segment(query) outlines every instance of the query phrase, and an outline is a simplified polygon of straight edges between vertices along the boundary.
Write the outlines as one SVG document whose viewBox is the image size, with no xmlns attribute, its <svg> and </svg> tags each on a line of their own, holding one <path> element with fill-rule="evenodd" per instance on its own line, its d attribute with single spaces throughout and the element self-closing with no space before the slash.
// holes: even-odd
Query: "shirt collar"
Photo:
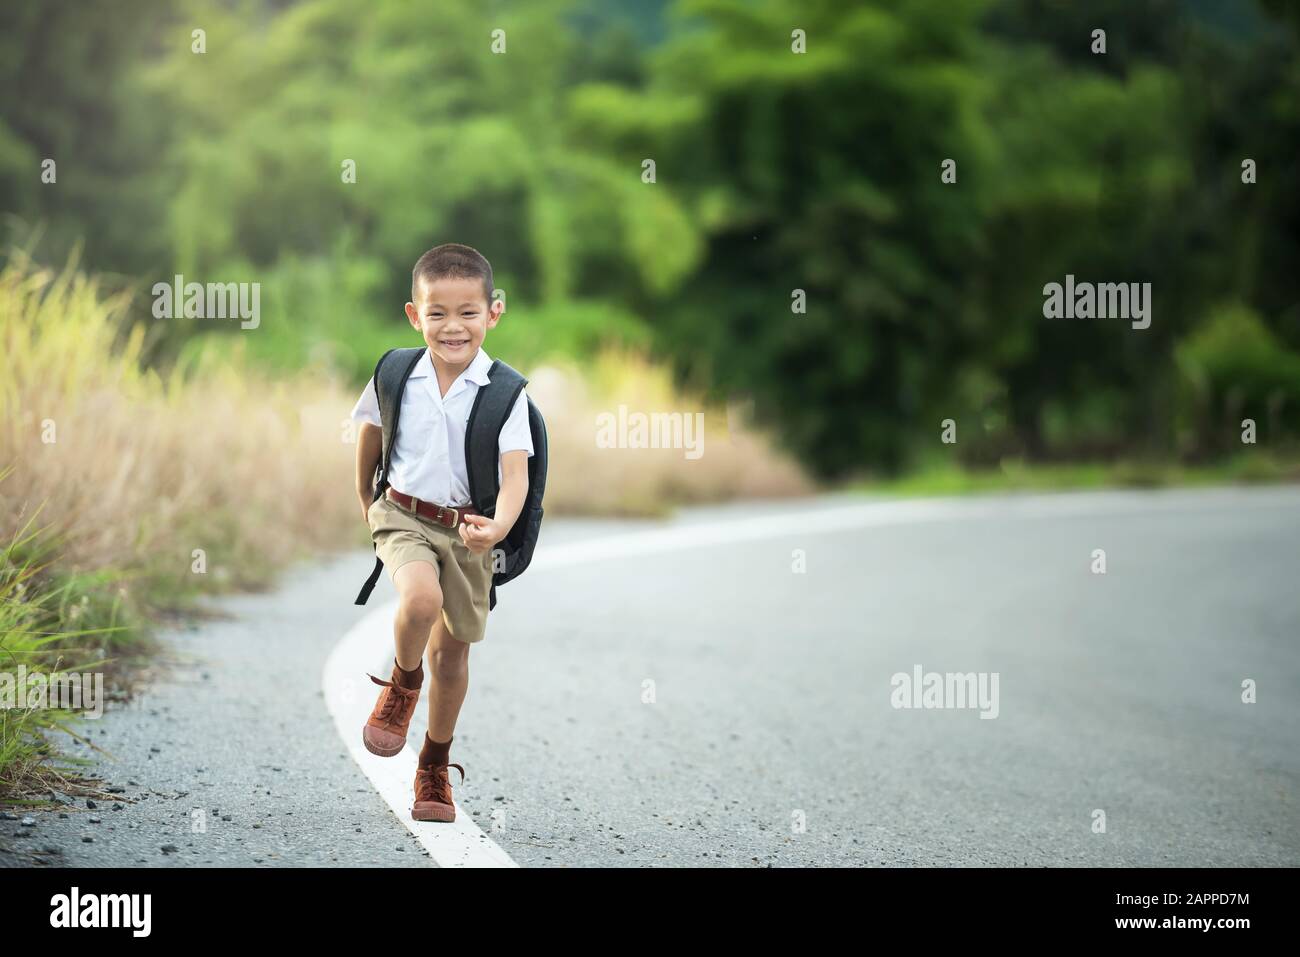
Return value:
<svg viewBox="0 0 1300 957">
<path fill-rule="evenodd" d="M 469 380 L 480 386 L 487 385 L 490 381 L 488 373 L 493 361 L 481 346 L 463 376 Z"/>
<path fill-rule="evenodd" d="M 459 376 L 457 381 L 464 379 L 481 386 L 487 385 L 491 381 L 488 373 L 493 361 L 481 346 L 474 358 L 464 372 Z M 434 377 L 434 372 L 431 355 L 427 346 L 411 373 L 410 378 L 417 378 Z"/>
</svg>

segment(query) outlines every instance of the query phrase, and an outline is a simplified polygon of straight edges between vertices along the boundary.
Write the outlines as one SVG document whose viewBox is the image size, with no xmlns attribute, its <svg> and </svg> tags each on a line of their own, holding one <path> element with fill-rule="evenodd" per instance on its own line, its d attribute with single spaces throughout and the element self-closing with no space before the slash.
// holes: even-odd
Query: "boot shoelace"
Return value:
<svg viewBox="0 0 1300 957">
<path fill-rule="evenodd" d="M 447 765 L 437 765 L 418 768 L 419 787 L 416 800 L 422 801 L 435 800 L 441 803 L 450 803 L 448 790 L 448 769 L 453 767 L 460 771 L 462 784 L 464 780 L 464 768 L 457 763 L 451 763 Z"/>
<path fill-rule="evenodd" d="M 412 693 L 411 689 L 404 689 L 393 682 L 380 679 L 373 675 L 368 675 L 372 681 L 378 685 L 391 689 L 392 693 L 386 694 L 378 713 L 378 719 L 385 721 L 389 721 L 400 704 L 404 707 L 418 695 L 418 689 Z"/>
</svg>

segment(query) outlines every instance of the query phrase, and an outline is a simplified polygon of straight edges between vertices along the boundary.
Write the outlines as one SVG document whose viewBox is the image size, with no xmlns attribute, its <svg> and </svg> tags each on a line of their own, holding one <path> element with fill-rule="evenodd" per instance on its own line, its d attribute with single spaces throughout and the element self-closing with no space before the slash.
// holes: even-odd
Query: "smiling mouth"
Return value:
<svg viewBox="0 0 1300 957">
<path fill-rule="evenodd" d="M 440 339 L 439 344 L 449 348 L 458 348 L 467 345 L 469 341 L 468 337 L 461 339 Z"/>
</svg>

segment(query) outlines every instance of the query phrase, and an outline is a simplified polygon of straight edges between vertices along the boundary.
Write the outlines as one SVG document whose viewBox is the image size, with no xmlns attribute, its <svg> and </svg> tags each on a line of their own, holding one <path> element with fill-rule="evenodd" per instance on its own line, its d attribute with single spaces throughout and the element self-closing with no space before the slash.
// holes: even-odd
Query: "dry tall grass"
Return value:
<svg viewBox="0 0 1300 957">
<path fill-rule="evenodd" d="M 668 372 L 636 353 L 607 352 L 586 368 L 558 363 L 530 371 L 528 392 L 547 420 L 550 459 L 546 499 L 547 513 L 657 515 L 677 504 L 711 502 L 738 498 L 801 495 L 811 491 L 811 485 L 798 465 L 776 451 L 746 423 L 744 408 L 710 408 L 698 398 L 674 390 Z M 703 438 L 698 458 L 688 457 L 683 448 L 605 448 L 598 445 L 598 417 L 605 413 L 616 418 L 621 404 L 628 414 L 680 413 L 684 416 L 704 415 Z"/>
<path fill-rule="evenodd" d="M 0 272 L 0 461 L 14 470 L 0 485 L 0 532 L 10 534 L 39 510 L 37 521 L 59 539 L 59 568 L 71 572 L 106 568 L 191 590 L 214 584 L 250 585 L 269 569 L 298 555 L 345 540 L 346 530 L 358 524 L 350 490 L 353 446 L 345 442 L 341 424 L 346 409 L 340 388 L 313 375 L 275 383 L 230 360 L 207 359 L 162 377 L 140 364 L 143 329 L 137 327 L 121 339 L 119 317 L 125 301 L 102 295 L 94 280 L 71 270 L 58 274 L 17 263 Z M 207 579 L 194 571 L 196 548 L 204 551 Z"/>
</svg>

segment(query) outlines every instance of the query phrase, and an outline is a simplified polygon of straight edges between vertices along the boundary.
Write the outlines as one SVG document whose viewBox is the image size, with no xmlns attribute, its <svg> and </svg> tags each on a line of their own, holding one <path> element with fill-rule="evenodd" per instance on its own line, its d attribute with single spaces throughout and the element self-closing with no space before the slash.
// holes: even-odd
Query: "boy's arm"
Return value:
<svg viewBox="0 0 1300 957">
<path fill-rule="evenodd" d="M 503 453 L 500 458 L 502 477 L 495 510 L 495 516 L 491 519 L 478 515 L 465 515 L 459 529 L 462 539 L 472 552 L 477 554 L 488 550 L 505 537 L 513 526 L 521 513 L 529 488 L 527 460 L 529 456 L 527 450 L 519 449 Z"/>
<path fill-rule="evenodd" d="M 373 499 L 375 473 L 380 461 L 382 449 L 382 428 L 369 422 L 360 422 L 357 440 L 356 475 L 356 491 L 363 511 L 363 520 L 368 520 L 368 511 Z"/>
</svg>

